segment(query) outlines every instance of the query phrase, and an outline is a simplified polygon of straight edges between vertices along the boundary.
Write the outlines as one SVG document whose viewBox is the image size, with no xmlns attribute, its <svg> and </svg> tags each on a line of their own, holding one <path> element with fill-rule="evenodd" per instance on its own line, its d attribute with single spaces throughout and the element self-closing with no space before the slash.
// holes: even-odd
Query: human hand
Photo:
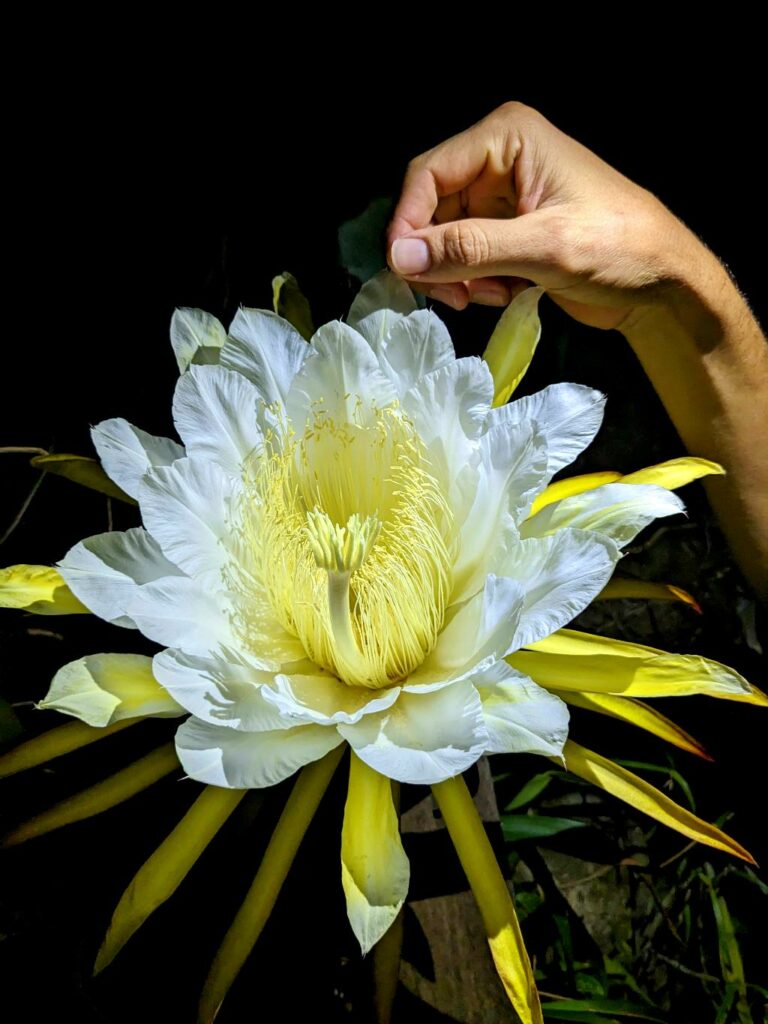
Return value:
<svg viewBox="0 0 768 1024">
<path fill-rule="evenodd" d="M 632 313 L 660 302 L 682 277 L 684 264 L 711 257 L 709 251 L 656 197 L 615 170 L 580 143 L 561 132 L 534 109 L 515 101 L 502 105 L 478 123 L 413 160 L 408 167 L 401 195 L 387 234 L 388 264 L 415 289 L 461 310 L 471 301 L 503 306 L 530 282 L 543 286 L 552 299 L 579 322 L 606 329 L 620 328 Z"/>
</svg>

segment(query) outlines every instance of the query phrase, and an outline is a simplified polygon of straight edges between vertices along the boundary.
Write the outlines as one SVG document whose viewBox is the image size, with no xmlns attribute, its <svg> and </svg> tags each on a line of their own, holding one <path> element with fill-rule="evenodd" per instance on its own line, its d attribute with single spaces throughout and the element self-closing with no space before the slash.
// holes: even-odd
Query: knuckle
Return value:
<svg viewBox="0 0 768 1024">
<path fill-rule="evenodd" d="M 449 225 L 444 234 L 444 255 L 447 262 L 469 267 L 483 265 L 489 261 L 490 253 L 490 248 L 488 240 L 485 234 L 475 226 L 466 222 L 458 221 Z"/>
<path fill-rule="evenodd" d="M 518 120 L 531 120 L 541 116 L 538 111 L 524 103 L 514 100 L 510 100 L 502 104 L 496 111 L 504 117 L 512 117 Z"/>
</svg>

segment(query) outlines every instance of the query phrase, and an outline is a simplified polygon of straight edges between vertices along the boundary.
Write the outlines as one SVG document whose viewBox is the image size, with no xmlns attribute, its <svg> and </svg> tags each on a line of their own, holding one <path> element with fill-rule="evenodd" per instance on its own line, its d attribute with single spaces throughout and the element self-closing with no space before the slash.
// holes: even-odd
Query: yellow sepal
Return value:
<svg viewBox="0 0 768 1024">
<path fill-rule="evenodd" d="M 563 753 L 567 770 L 590 782 L 645 814 L 691 839 L 731 854 L 754 865 L 754 858 L 743 846 L 713 825 L 706 822 L 673 801 L 662 792 L 621 766 L 568 740 L 565 745 Z"/>
<path fill-rule="evenodd" d="M 409 861 L 403 849 L 399 831 L 399 822 L 393 800 L 391 780 L 373 769 L 351 752 L 348 794 L 345 806 L 341 848 L 342 880 L 350 923 L 365 955 L 374 946 L 394 922 L 407 896 L 410 873 Z"/>
<path fill-rule="evenodd" d="M 583 693 L 572 691 L 553 691 L 566 703 L 627 722 L 653 734 L 679 748 L 707 760 L 713 760 L 697 740 L 653 707 L 631 698 L 600 693 Z"/>
<path fill-rule="evenodd" d="M 538 312 L 538 304 L 544 289 L 535 285 L 526 289 L 515 297 L 502 314 L 494 330 L 483 355 L 492 375 L 494 383 L 494 407 L 506 404 L 530 365 L 541 334 L 541 325 Z"/>
<path fill-rule="evenodd" d="M 523 1024 L 543 1024 L 543 1017 L 532 969 L 524 943 L 513 901 L 474 803 L 462 777 L 458 776 L 432 786 L 432 790 L 480 910 L 494 962 L 507 996 Z"/>
<path fill-rule="evenodd" d="M 226 789 L 208 785 L 201 793 L 175 828 L 138 871 L 123 894 L 114 912 L 106 935 L 97 955 L 93 974 L 97 974 L 108 966 L 126 943 L 149 916 L 173 894 L 208 845 L 245 795 L 247 790 Z"/>
<path fill-rule="evenodd" d="M 39 565 L 20 564 L 0 569 L 0 607 L 22 609 L 35 614 L 51 615 L 88 614 L 89 610 L 72 593 L 57 570 L 51 567 Z"/>
<path fill-rule="evenodd" d="M 6 835 L 2 843 L 4 847 L 14 846 L 64 826 L 90 817 L 107 810 L 132 797 L 179 767 L 179 763 L 174 744 L 170 743 L 154 751 L 111 776 L 88 788 L 58 803 L 23 823 Z"/>
<path fill-rule="evenodd" d="M 266 923 L 303 837 L 328 786 L 344 750 L 342 743 L 319 760 L 303 768 L 299 775 L 273 833 L 253 882 L 215 957 L 204 986 L 198 1011 L 198 1024 L 212 1024 L 225 997 Z"/>
</svg>

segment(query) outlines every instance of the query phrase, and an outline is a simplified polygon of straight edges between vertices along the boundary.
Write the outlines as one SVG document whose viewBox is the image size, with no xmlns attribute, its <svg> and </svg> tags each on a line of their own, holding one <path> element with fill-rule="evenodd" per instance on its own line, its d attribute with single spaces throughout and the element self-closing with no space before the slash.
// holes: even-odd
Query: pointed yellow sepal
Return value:
<svg viewBox="0 0 768 1024">
<path fill-rule="evenodd" d="M 722 466 L 709 460 L 693 457 L 681 457 L 627 474 L 611 471 L 599 472 L 581 475 L 561 480 L 549 485 L 534 501 L 529 515 L 533 516 L 544 507 L 562 499 L 611 483 L 644 484 L 654 484 L 670 490 L 674 490 L 707 475 L 721 475 L 725 473 Z"/>
<path fill-rule="evenodd" d="M 351 752 L 348 794 L 345 807 L 341 846 L 342 880 L 350 923 L 365 955 L 379 941 L 396 919 L 407 894 L 410 875 L 410 866 L 400 838 L 398 817 L 393 800 L 391 780 L 373 769 Z"/>
<path fill-rule="evenodd" d="M 492 375 L 494 383 L 493 407 L 497 407 L 507 402 L 525 374 L 532 359 L 541 334 L 541 325 L 537 306 L 545 289 L 535 286 L 526 289 L 514 298 L 502 314 L 494 330 L 483 355 Z"/>
<path fill-rule="evenodd" d="M 497 971 L 509 999 L 523 1024 L 543 1024 L 543 1017 L 532 969 L 524 943 L 511 894 L 497 862 L 476 807 L 462 777 L 458 776 L 432 786 L 432 790 L 480 910 Z"/>
<path fill-rule="evenodd" d="M 23 823 L 4 837 L 1 845 L 5 847 L 14 846 L 64 826 L 101 813 L 132 797 L 179 767 L 179 763 L 174 744 L 170 743 L 154 751 L 111 776 L 94 785 L 71 796 Z"/>
<path fill-rule="evenodd" d="M 695 598 L 689 593 L 681 588 L 670 584 L 658 583 L 648 581 L 618 578 L 612 578 L 594 600 L 631 599 L 641 599 L 671 601 L 677 601 L 687 604 L 701 615 L 702 610 Z"/>
<path fill-rule="evenodd" d="M 725 475 L 725 470 L 721 465 L 706 459 L 688 456 L 670 460 L 622 476 L 621 482 L 631 484 L 653 484 L 671 490 L 675 490 L 705 476 L 712 475 Z"/>
<path fill-rule="evenodd" d="M 643 698 L 688 696 L 700 694 L 716 698 L 760 704 L 765 697 L 732 668 L 698 655 L 679 655 L 642 645 L 562 628 L 546 638 L 508 656 L 506 660 L 515 668 L 523 672 L 547 689 L 612 694 L 627 697 Z"/>
<path fill-rule="evenodd" d="M 634 699 L 600 693 L 581 693 L 573 691 L 553 691 L 566 703 L 627 722 L 655 735 L 681 749 L 707 760 L 713 760 L 698 741 L 684 730 L 651 706 Z"/>
<path fill-rule="evenodd" d="M 18 745 L 0 756 L 0 779 L 34 767 L 76 750 L 115 733 L 139 721 L 141 719 L 126 719 L 106 727 L 93 727 L 79 721 L 69 723 L 49 730 Z"/>
<path fill-rule="evenodd" d="M 304 835 L 340 761 L 345 745 L 341 744 L 318 761 L 302 769 L 273 833 L 253 882 L 216 955 L 205 983 L 198 1011 L 198 1024 L 211 1024 L 217 1015 L 223 1001 L 266 923 Z"/>
<path fill-rule="evenodd" d="M 285 272 L 273 278 L 272 282 L 274 311 L 289 322 L 308 342 L 314 333 L 314 327 L 309 303 L 299 286 L 297 279 L 289 272 Z"/>
<path fill-rule="evenodd" d="M 79 601 L 71 591 L 57 570 L 51 567 L 38 565 L 21 564 L 0 569 L 0 607 L 22 609 L 30 613 L 48 615 L 89 614 L 89 609 Z"/>
<path fill-rule="evenodd" d="M 97 955 L 93 974 L 97 974 L 107 967 L 145 920 L 173 894 L 209 844 L 246 794 L 246 790 L 225 789 L 209 785 L 205 788 L 175 828 L 138 871 L 123 894 L 114 912 L 106 935 Z"/>
<path fill-rule="evenodd" d="M 98 461 L 93 458 L 66 453 L 47 453 L 49 454 L 34 456 L 29 463 L 34 467 L 64 478 L 98 492 L 132 505 L 138 505 L 137 501 L 126 493 L 111 480 Z"/>
<path fill-rule="evenodd" d="M 545 507 L 561 500 L 604 485 L 621 481 L 621 474 L 613 471 L 606 471 L 574 476 L 551 483 L 534 501 L 529 514 L 529 519 Z"/>
<path fill-rule="evenodd" d="M 659 822 L 698 842 L 731 854 L 752 864 L 756 863 L 750 853 L 740 844 L 715 826 L 704 821 L 672 800 L 665 794 L 618 764 L 568 740 L 563 751 L 567 770 L 590 782 Z"/>
</svg>

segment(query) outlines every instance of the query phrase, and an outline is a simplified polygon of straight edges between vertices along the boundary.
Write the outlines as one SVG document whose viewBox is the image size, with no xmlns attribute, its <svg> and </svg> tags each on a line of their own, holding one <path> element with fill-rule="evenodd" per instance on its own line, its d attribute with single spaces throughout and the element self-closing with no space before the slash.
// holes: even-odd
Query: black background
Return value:
<svg viewBox="0 0 768 1024">
<path fill-rule="evenodd" d="M 269 307 L 272 275 L 290 269 L 308 294 L 317 323 L 345 314 L 354 288 L 337 263 L 336 231 L 376 196 L 395 194 L 407 159 L 475 121 L 506 99 L 524 100 L 661 198 L 726 261 L 756 312 L 765 323 L 764 115 L 761 94 L 749 77 L 750 55 L 741 51 L 739 76 L 723 79 L 718 47 L 682 67 L 676 49 L 653 46 L 640 56 L 616 50 L 565 65 L 543 58 L 535 68 L 488 75 L 475 57 L 471 85 L 441 85 L 453 60 L 441 61 L 439 73 L 409 51 L 356 60 L 334 85 L 322 64 L 309 67 L 266 32 L 258 47 L 282 54 L 280 73 L 262 78 L 208 64 L 204 45 L 158 89 L 146 79 L 140 51 L 113 77 L 107 55 L 85 71 L 74 65 L 48 82 L 41 99 L 11 109 L 8 128 L 10 185 L 5 192 L 6 256 L 1 444 L 28 444 L 89 454 L 88 425 L 118 414 L 154 433 L 170 433 L 170 400 L 177 373 L 166 334 L 175 305 L 201 306 L 228 322 L 239 304 Z M 86 968 L 121 889 L 192 797 L 171 780 L 129 806 L 6 855 L 3 869 L 9 954 L 7 998 L 21 1000 L 20 1020 L 76 1018 L 85 1021 L 188 1021 L 202 974 L 250 876 L 260 847 L 245 807 L 170 911 L 165 907 L 99 985 L 88 987 Z M 254 966 L 222 1011 L 221 1021 L 273 1019 L 254 1012 L 274 997 L 286 1015 L 337 1010 L 364 981 L 344 919 L 336 860 L 340 794 L 316 823 L 278 913 L 258 947 Z M 566 376 L 547 340 L 564 328 L 560 312 L 550 308 L 529 391 L 554 379 L 577 379 L 608 392 L 611 415 L 644 417 L 636 434 L 625 429 L 622 470 L 683 452 L 619 335 L 580 331 L 585 356 L 581 372 L 568 360 Z M 680 720 L 697 721 L 725 767 L 705 768 L 699 784 L 703 816 L 738 808 L 734 834 L 759 849 L 766 842 L 749 817 L 765 806 L 759 711 L 700 703 Z M 2 632 L 0 692 L 13 701 L 39 699 L 59 664 L 95 650 L 148 650 L 140 637 L 83 619 L 54 620 L 65 639 L 30 637 L 19 615 Z M 104 501 L 60 480 L 47 480 L 2 554 L 2 562 L 55 562 L 81 537 L 107 529 Z M 61 770 L 7 785 L 9 815 L 21 816 L 101 774 L 169 729 L 150 722 L 114 741 L 109 751 L 78 755 Z M 481 352 L 498 313 L 477 309 L 444 315 L 463 355 Z M 8 524 L 35 478 L 22 457 L 5 455 L 0 528 Z M 272 794 L 255 833 L 266 837 L 284 794 Z M 117 529 L 133 524 L 131 510 L 115 509 Z M 39 729 L 34 712 L 23 711 L 25 727 Z M 741 654 L 758 684 L 756 660 Z"/>
</svg>

